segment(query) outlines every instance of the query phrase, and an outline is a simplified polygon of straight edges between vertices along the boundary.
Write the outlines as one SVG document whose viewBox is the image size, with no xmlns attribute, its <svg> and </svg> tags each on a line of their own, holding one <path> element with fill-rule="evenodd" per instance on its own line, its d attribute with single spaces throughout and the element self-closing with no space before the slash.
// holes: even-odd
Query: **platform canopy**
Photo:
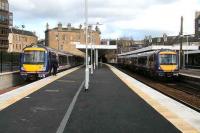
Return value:
<svg viewBox="0 0 200 133">
<path fill-rule="evenodd" d="M 87 45 L 88 49 L 92 49 L 90 48 L 95 49 L 109 50 L 113 50 L 117 49 L 117 45 L 92 45 L 91 47 L 91 44 L 89 44 Z M 76 48 L 79 49 L 86 49 L 86 45 L 84 44 L 76 44 Z"/>
<path fill-rule="evenodd" d="M 144 52 L 153 51 L 163 49 L 178 50 L 176 51 L 180 50 L 180 45 L 153 45 L 151 46 L 145 47 L 143 48 L 128 52 L 120 54 L 117 55 L 120 56 L 133 54 L 136 54 Z M 198 50 L 199 48 L 199 46 L 197 45 L 192 45 L 186 46 L 188 45 L 183 45 L 182 48 L 184 51 L 189 50 L 187 51 Z"/>
</svg>

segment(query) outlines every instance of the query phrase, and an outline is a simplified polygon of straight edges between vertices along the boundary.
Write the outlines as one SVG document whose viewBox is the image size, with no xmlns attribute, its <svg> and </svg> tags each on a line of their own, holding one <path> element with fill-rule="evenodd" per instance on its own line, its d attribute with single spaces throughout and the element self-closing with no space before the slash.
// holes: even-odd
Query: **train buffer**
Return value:
<svg viewBox="0 0 200 133">
<path fill-rule="evenodd" d="M 199 113 L 148 87 L 113 67 L 108 65 L 99 65 L 99 68 L 95 70 L 93 75 L 90 76 L 89 91 L 85 92 L 84 89 L 84 68 L 79 67 L 67 70 L 55 76 L 48 77 L 25 86 L 13 91 L 0 95 L 0 133 L 67 133 L 123 133 L 141 132 L 156 133 L 167 132 L 171 133 L 182 132 L 200 132 L 200 113 Z"/>
</svg>

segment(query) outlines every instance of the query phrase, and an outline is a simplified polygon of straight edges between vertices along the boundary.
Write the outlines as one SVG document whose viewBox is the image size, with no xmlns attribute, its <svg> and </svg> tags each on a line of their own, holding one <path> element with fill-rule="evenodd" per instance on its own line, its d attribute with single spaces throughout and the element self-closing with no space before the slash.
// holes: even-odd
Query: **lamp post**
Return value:
<svg viewBox="0 0 200 133">
<path fill-rule="evenodd" d="M 188 48 L 189 44 L 188 37 L 190 36 L 186 36 L 187 40 L 187 55 L 186 62 L 185 66 L 188 65 Z M 185 55 L 184 56 L 185 58 Z"/>
<path fill-rule="evenodd" d="M 149 39 L 149 45 L 152 44 L 152 36 L 150 35 L 148 39 Z"/>
<path fill-rule="evenodd" d="M 21 25 L 22 29 L 22 35 L 21 35 L 23 38 L 23 30 L 25 27 L 25 25 Z M 25 40 L 21 39 L 22 41 L 21 48 L 21 52 L 24 46 L 22 45 L 24 45 L 23 41 Z"/>
<path fill-rule="evenodd" d="M 179 36 L 180 36 L 180 44 L 179 57 L 180 57 L 179 60 L 179 69 L 182 69 L 183 65 L 183 51 L 182 47 L 183 41 L 183 16 L 181 16 L 181 24 Z"/>
<path fill-rule="evenodd" d="M 91 58 L 90 59 L 91 63 L 90 67 L 91 65 L 91 74 L 93 74 L 93 50 L 92 45 L 93 47 L 92 42 L 92 25 L 89 26 L 90 36 L 90 46 L 91 50 L 89 51 L 91 51 L 90 56 Z"/>
<path fill-rule="evenodd" d="M 59 31 L 58 34 L 56 36 L 57 44 L 57 48 L 59 52 Z"/>
<path fill-rule="evenodd" d="M 85 70 L 85 91 L 88 91 L 89 85 L 89 75 L 88 60 L 88 0 L 85 0 L 85 28 L 86 32 L 85 30 L 86 43 L 85 41 L 86 45 L 85 43 L 86 47 L 86 51 L 85 62 L 86 65 Z"/>
<path fill-rule="evenodd" d="M 89 28 L 90 32 L 90 36 L 91 42 L 90 40 L 91 44 L 91 74 L 93 74 L 93 72 L 95 69 L 96 64 L 98 66 L 97 59 L 98 57 L 97 58 L 98 54 L 98 50 L 96 49 L 95 51 L 95 47 L 92 46 L 95 46 L 91 43 L 93 43 L 93 41 L 92 26 L 95 25 L 96 27 L 97 28 L 98 25 L 104 25 L 98 22 L 95 24 L 90 24 L 90 30 Z M 98 30 L 96 28 L 96 31 Z"/>
<path fill-rule="evenodd" d="M 167 41 L 167 34 L 165 32 L 163 35 L 163 45 L 165 45 Z"/>
<path fill-rule="evenodd" d="M 186 42 L 187 40 L 187 53 L 185 67 L 187 63 L 188 66 L 188 59 L 189 61 L 188 55 L 188 51 L 189 43 L 189 39 L 190 37 L 194 37 L 194 35 L 186 35 L 186 40 L 187 38 Z M 184 56 L 185 58 L 185 55 Z"/>
</svg>

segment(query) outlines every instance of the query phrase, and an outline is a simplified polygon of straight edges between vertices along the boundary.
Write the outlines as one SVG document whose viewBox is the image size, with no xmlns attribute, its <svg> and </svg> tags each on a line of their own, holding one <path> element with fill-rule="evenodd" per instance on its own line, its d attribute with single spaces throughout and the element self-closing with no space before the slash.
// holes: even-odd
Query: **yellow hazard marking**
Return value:
<svg viewBox="0 0 200 133">
<path fill-rule="evenodd" d="M 142 91 L 138 85 L 133 84 L 130 77 L 114 67 L 109 65 L 106 65 L 111 69 L 113 73 L 119 77 L 129 88 L 137 94 L 151 106 L 158 112 L 163 116 L 170 122 L 178 129 L 182 132 L 187 133 L 200 133 L 200 131 L 199 131 L 193 127 L 188 123 L 179 117 L 164 106 L 162 105 L 154 99 L 147 94 Z"/>
<path fill-rule="evenodd" d="M 15 103 L 25 97 L 29 95 L 47 85 L 64 76 L 77 70 L 81 68 L 83 66 L 78 66 L 80 67 L 76 67 L 65 71 L 61 73 L 58 73 L 57 76 L 54 76 L 48 77 L 44 79 L 37 81 L 33 83 L 31 83 L 31 88 L 29 83 L 29 85 L 27 85 L 27 89 L 25 89 L 18 94 L 14 95 L 11 97 L 7 99 L 0 101 L 0 111 L 1 111 L 11 105 Z"/>
</svg>

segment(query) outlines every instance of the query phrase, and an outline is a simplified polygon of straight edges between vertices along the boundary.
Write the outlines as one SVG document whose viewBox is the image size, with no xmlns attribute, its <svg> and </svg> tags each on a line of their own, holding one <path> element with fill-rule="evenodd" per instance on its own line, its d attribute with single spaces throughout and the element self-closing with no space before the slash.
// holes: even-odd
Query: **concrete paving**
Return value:
<svg viewBox="0 0 200 133">
<path fill-rule="evenodd" d="M 65 112 L 68 108 L 74 95 L 81 84 L 84 78 L 84 71 L 82 70 L 77 70 L 77 71 L 59 79 L 51 83 L 32 94 L 27 96 L 21 100 L 5 109 L 0 112 L 0 133 L 54 133 L 56 132 L 65 113 Z"/>
<path fill-rule="evenodd" d="M 152 133 L 157 133 L 166 132 L 173 133 L 180 132 L 177 128 L 168 121 L 134 92 L 116 76 L 105 66 L 102 67 L 99 67 L 90 78 L 91 79 L 90 83 L 89 92 L 85 92 L 81 90 L 79 95 L 77 95 L 77 101 L 75 101 L 75 107 L 71 108 L 72 101 L 74 101 L 74 97 L 77 93 L 84 81 L 84 69 L 78 70 L 51 83 L 32 94 L 27 96 L 21 100 L 10 106 L 0 112 L 0 132 L 5 133 L 53 133 L 57 132 L 65 115 L 66 115 L 70 107 L 72 110 L 66 125 L 64 125 L 64 132 L 73 133 L 122 133 L 137 132 L 141 133 L 145 132 Z"/>
<path fill-rule="evenodd" d="M 128 133 L 138 132 L 141 133 L 159 133 L 163 132 L 167 133 L 168 132 L 170 133 L 181 132 L 177 129 L 163 117 L 158 113 L 143 100 L 139 96 L 134 93 L 106 67 L 104 66 L 95 72 L 91 79 L 90 85 L 88 94 L 83 92 L 80 94 L 74 109 L 70 117 L 69 122 L 66 126 L 65 133 L 69 132 L 72 133 L 123 133 L 121 132 Z"/>
<path fill-rule="evenodd" d="M 200 70 L 198 69 L 181 69 L 180 72 L 180 74 L 186 76 L 195 78 L 200 79 Z"/>
<path fill-rule="evenodd" d="M 200 132 L 200 124 L 199 126 L 200 120 L 200 113 L 186 106 L 163 94 L 133 78 L 126 74 L 120 71 L 114 67 L 109 65 L 110 69 L 121 79 L 136 93 L 141 97 L 155 109 L 167 119 L 171 122 L 177 127 L 183 131 L 181 132 Z"/>
</svg>

